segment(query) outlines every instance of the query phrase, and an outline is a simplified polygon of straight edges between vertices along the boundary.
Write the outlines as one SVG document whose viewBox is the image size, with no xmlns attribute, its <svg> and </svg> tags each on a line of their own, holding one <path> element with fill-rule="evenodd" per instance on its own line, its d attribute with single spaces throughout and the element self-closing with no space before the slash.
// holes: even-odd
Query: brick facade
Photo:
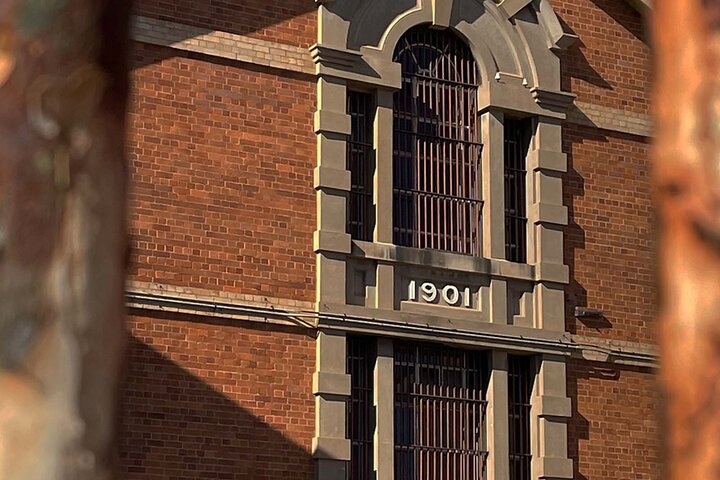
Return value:
<svg viewBox="0 0 720 480">
<path fill-rule="evenodd" d="M 626 367 L 581 361 L 570 361 L 568 367 L 568 391 L 573 401 L 573 415 L 569 425 L 569 450 L 571 457 L 575 459 L 575 480 L 605 479 L 662 479 L 662 460 L 659 446 L 660 426 L 656 420 L 659 404 L 653 371 L 645 368 Z"/>
<path fill-rule="evenodd" d="M 304 329 L 259 325 L 235 325 L 172 314 L 131 312 L 129 323 L 128 371 L 124 397 L 121 454 L 125 479 L 168 479 L 228 478 L 252 480 L 268 480 L 280 478 L 312 479 L 312 462 L 309 451 L 314 425 L 313 403 L 311 388 L 314 365 L 314 336 Z"/>
<path fill-rule="evenodd" d="M 316 421 L 311 377 L 315 369 L 315 334 L 308 311 L 316 297 L 316 258 L 312 248 L 317 206 L 313 180 L 317 148 L 313 125 L 317 88 L 308 47 L 317 41 L 317 4 L 312 0 L 242 2 L 242 7 L 218 2 L 140 0 L 136 6 L 129 143 L 131 182 L 131 283 L 153 284 L 174 298 L 191 298 L 182 291 L 203 291 L 203 298 L 228 304 L 253 297 L 252 309 L 240 316 L 207 315 L 134 308 L 130 311 L 128 366 L 124 398 L 121 461 L 124 478 L 141 480 L 166 478 L 313 479 L 311 444 Z M 648 154 L 649 52 L 640 15 L 623 0 L 551 0 L 560 20 L 580 41 L 561 53 L 563 90 L 577 95 L 576 105 L 564 123 L 563 148 L 568 157 L 568 171 L 563 177 L 563 204 L 568 208 L 569 224 L 565 229 L 565 262 L 570 268 L 570 282 L 566 289 L 566 329 L 571 334 L 649 349 L 655 341 L 652 226 Z M 573 405 L 567 442 L 576 480 L 599 480 L 609 478 L 658 479 L 661 472 L 653 369 L 571 358 L 567 368 L 567 391 Z M 605 316 L 582 321 L 572 314 L 576 306 L 602 309 Z"/>
<path fill-rule="evenodd" d="M 306 300 L 314 299 L 314 257 L 310 248 L 315 221 L 312 173 L 315 146 L 312 131 L 315 92 L 310 78 L 211 62 L 178 54 L 167 48 L 136 43 L 135 53 L 134 92 L 130 115 L 131 209 L 131 231 L 133 246 L 131 277 L 135 280 Z"/>
</svg>

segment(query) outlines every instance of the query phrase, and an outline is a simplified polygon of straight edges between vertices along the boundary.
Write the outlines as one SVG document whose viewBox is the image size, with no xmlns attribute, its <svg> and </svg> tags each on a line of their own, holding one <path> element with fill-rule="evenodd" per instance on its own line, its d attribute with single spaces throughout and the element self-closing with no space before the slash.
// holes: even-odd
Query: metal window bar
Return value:
<svg viewBox="0 0 720 480">
<path fill-rule="evenodd" d="M 526 157 L 529 146 L 530 136 L 529 120 L 506 119 L 504 123 L 504 158 L 505 164 L 504 168 L 505 228 L 505 238 L 506 260 L 522 263 L 526 262 L 527 256 L 527 224 L 526 201 Z"/>
<path fill-rule="evenodd" d="M 351 188 L 348 198 L 348 213 L 347 232 L 355 239 L 368 241 L 372 240 L 374 224 L 373 192 L 373 179 L 375 158 L 373 143 L 373 117 L 374 103 L 371 94 L 352 91 L 348 91 L 347 98 L 347 111 L 351 118 L 351 133 L 347 142 L 347 167 L 351 175 Z"/>
<path fill-rule="evenodd" d="M 347 342 L 347 372 L 351 378 L 351 394 L 346 406 L 346 436 L 351 442 L 351 456 L 346 476 L 348 480 L 371 480 L 373 476 L 373 438 L 375 427 L 373 401 L 373 373 L 376 347 L 374 338 L 359 336 L 349 336 Z"/>
<path fill-rule="evenodd" d="M 463 351 L 446 347 L 405 343 L 396 343 L 394 347 L 395 415 L 395 480 L 480 480 L 485 478 L 487 453 L 486 449 L 485 416 L 486 409 L 485 386 L 487 362 L 484 352 Z"/>
<path fill-rule="evenodd" d="M 419 27 L 408 31 L 398 44 L 393 59 L 402 66 L 402 87 L 394 96 L 393 178 L 394 186 L 393 219 L 395 243 L 399 245 L 448 251 L 472 255 L 481 255 L 482 208 L 480 174 L 481 145 L 478 139 L 477 110 L 478 69 L 468 46 L 451 32 Z"/>
<path fill-rule="evenodd" d="M 534 377 L 534 371 L 531 357 L 509 356 L 508 382 L 509 386 L 509 454 L 510 480 L 531 480 L 531 461 L 532 457 L 530 439 L 530 399 Z"/>
</svg>

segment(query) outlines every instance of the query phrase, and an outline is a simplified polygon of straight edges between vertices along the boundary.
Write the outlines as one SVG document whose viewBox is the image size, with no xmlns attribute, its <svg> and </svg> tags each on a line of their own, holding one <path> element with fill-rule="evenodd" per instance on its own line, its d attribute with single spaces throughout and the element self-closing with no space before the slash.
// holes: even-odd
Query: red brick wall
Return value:
<svg viewBox="0 0 720 480">
<path fill-rule="evenodd" d="M 308 331 L 294 328 L 237 322 L 206 321 L 177 315 L 131 316 L 129 322 L 130 335 L 126 386 L 123 393 L 123 419 L 121 437 L 122 478 L 131 480 L 170 479 L 209 479 L 268 480 L 285 479 L 312 480 L 313 470 L 310 447 L 314 429 L 314 404 L 311 385 L 314 368 L 314 339 Z"/>
<path fill-rule="evenodd" d="M 568 171 L 564 178 L 564 203 L 569 208 L 570 219 L 565 238 L 565 261 L 569 265 L 571 282 L 566 291 L 567 329 L 573 333 L 653 344 L 656 338 L 655 317 L 653 221 L 649 177 L 648 138 L 566 123 L 564 127 L 564 150 L 568 155 Z M 627 479 L 661 479 L 661 454 L 659 424 L 657 419 L 658 397 L 654 372 L 646 369 L 572 360 L 568 363 L 568 394 L 573 403 L 573 416 L 569 422 L 569 456 L 575 461 L 575 479 L 582 480 Z M 581 38 L 579 44 L 561 54 L 563 89 L 577 95 L 578 101 L 643 114 L 648 114 L 651 79 L 650 56 L 640 15 L 625 1 L 605 0 L 551 0 L 561 20 Z M 605 315 L 602 319 L 576 319 L 572 313 L 576 305 L 602 309 Z"/>
<path fill-rule="evenodd" d="M 573 401 L 573 417 L 569 423 L 569 455 L 575 462 L 575 480 L 631 479 L 636 480 L 661 479 L 660 429 L 656 413 L 659 404 L 654 375 L 646 369 L 606 365 L 598 363 L 571 360 L 568 364 L 568 391 Z"/>
<path fill-rule="evenodd" d="M 317 41 L 317 6 L 314 0 L 244 0 L 240 2 L 230 2 L 223 0 L 205 0 L 201 1 L 187 0 L 138 0 L 135 5 L 135 14 L 215 30 L 223 31 L 293 45 L 308 47 Z"/>
<path fill-rule="evenodd" d="M 564 129 L 565 150 L 568 155 L 568 172 L 565 177 L 564 190 L 565 204 L 569 209 L 570 219 L 565 238 L 565 259 L 571 270 L 571 282 L 567 290 L 567 329 L 574 333 L 651 343 L 655 341 L 654 306 L 654 279 L 652 208 L 650 196 L 648 146 L 647 139 L 569 124 Z M 575 305 L 601 309 L 606 314 L 604 319 L 577 320 L 573 314 Z"/>
<path fill-rule="evenodd" d="M 577 94 L 579 101 L 640 113 L 649 113 L 649 94 L 652 76 L 650 61 L 650 53 L 640 14 L 625 0 L 550 0 L 560 20 L 565 22 L 568 28 L 580 37 L 579 44 L 561 53 L 563 90 Z"/>
<path fill-rule="evenodd" d="M 312 250 L 312 233 L 315 228 L 315 197 L 312 178 L 316 140 L 312 128 L 312 116 L 315 109 L 315 87 L 311 78 L 245 67 L 234 63 L 218 63 L 184 56 L 180 53 L 167 48 L 135 44 L 134 60 L 137 66 L 133 72 L 134 93 L 130 109 L 129 149 L 131 170 L 131 231 L 133 242 L 131 278 L 136 280 L 314 301 L 314 256 Z"/>
<path fill-rule="evenodd" d="M 312 183 L 316 139 L 311 129 L 316 87 L 313 78 L 141 44 L 135 46 L 134 94 L 130 118 L 131 197 L 133 248 L 131 279 L 310 301 L 314 300 L 314 257 L 311 246 L 315 220 L 315 199 Z M 314 427 L 311 377 L 314 366 L 314 341 L 300 330 L 218 322 L 160 315 L 132 317 L 130 351 L 122 439 L 122 461 L 126 479 L 170 478 L 311 479 L 312 466 L 309 450 Z M 567 328 L 574 333 L 650 343 L 655 340 L 651 217 L 646 139 L 566 123 L 564 145 L 570 165 L 563 184 L 571 221 L 566 231 L 566 260 L 572 272 L 567 290 Z M 568 391 L 575 409 L 569 425 L 569 445 L 578 480 L 660 478 L 653 374 L 645 370 L 574 361 L 568 366 Z M 563 88 L 578 95 L 578 101 L 647 114 L 650 77 L 648 48 L 642 37 L 640 16 L 623 0 L 551 0 L 562 21 L 581 38 L 580 44 L 561 54 Z M 316 41 L 314 0 L 266 0 L 228 6 L 217 0 L 203 2 L 143 0 L 136 7 L 137 14 L 306 47 Z M 576 305 L 603 309 L 603 320 L 578 321 L 571 313 Z"/>
</svg>

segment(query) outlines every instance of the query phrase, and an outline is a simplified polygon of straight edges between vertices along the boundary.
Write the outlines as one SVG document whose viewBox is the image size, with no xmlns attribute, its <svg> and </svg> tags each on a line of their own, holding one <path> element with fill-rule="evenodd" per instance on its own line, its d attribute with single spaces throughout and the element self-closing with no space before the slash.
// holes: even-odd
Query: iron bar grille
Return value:
<svg viewBox="0 0 720 480">
<path fill-rule="evenodd" d="M 373 137 L 373 100 L 371 95 L 367 93 L 349 91 L 347 97 L 347 111 L 351 118 L 351 133 L 347 142 L 347 168 L 351 174 L 351 188 L 348 199 L 348 222 L 347 229 L 352 238 L 368 241 L 372 240 L 374 222 L 373 195 L 374 156 Z"/>
<path fill-rule="evenodd" d="M 373 473 L 373 438 L 375 426 L 374 422 L 373 393 L 373 372 L 375 356 L 375 342 L 373 338 L 358 336 L 349 336 L 347 343 L 347 372 L 351 378 L 351 394 L 346 406 L 346 437 L 351 441 L 351 456 L 347 473 L 347 480 L 371 480 Z"/>
<path fill-rule="evenodd" d="M 421 27 L 409 31 L 398 43 L 393 59 L 402 66 L 402 87 L 394 96 L 394 136 L 393 161 L 394 199 L 393 206 L 394 242 L 399 245 L 448 251 L 481 256 L 481 217 L 482 211 L 480 173 L 481 145 L 478 140 L 476 96 L 478 79 L 477 66 L 467 45 L 450 32 Z"/>
<path fill-rule="evenodd" d="M 394 350 L 395 413 L 395 480 L 484 480 L 487 452 L 485 448 L 485 401 L 486 355 L 481 352 L 464 351 L 441 347 L 401 343 L 396 343 Z"/>
<path fill-rule="evenodd" d="M 531 472 L 530 415 L 530 399 L 534 375 L 531 357 L 509 356 L 509 368 L 508 372 L 509 390 L 509 446 L 510 480 L 531 480 Z"/>
<path fill-rule="evenodd" d="M 505 166 L 504 171 L 505 183 L 504 187 L 505 205 L 505 237 L 506 259 L 510 261 L 522 263 L 526 262 L 527 250 L 526 178 L 526 157 L 529 146 L 530 136 L 529 120 L 506 119 L 504 123 L 504 152 Z"/>
</svg>

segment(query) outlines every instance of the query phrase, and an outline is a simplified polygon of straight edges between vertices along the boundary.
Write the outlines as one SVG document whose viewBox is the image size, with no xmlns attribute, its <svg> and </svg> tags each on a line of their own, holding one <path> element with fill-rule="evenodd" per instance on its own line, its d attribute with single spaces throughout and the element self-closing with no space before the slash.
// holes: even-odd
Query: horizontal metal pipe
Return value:
<svg viewBox="0 0 720 480">
<path fill-rule="evenodd" d="M 637 364 L 641 366 L 656 367 L 658 355 L 615 348 L 607 348 L 596 345 L 574 342 L 570 339 L 558 340 L 524 337 L 512 335 L 414 324 L 377 318 L 326 312 L 296 311 L 282 310 L 278 308 L 183 298 L 165 294 L 126 292 L 126 305 L 130 308 L 161 310 L 175 309 L 191 314 L 202 315 L 255 316 L 280 319 L 298 324 L 307 328 L 348 328 L 360 330 L 372 330 L 395 331 L 420 337 L 466 342 L 482 342 L 492 346 L 521 350 L 539 350 L 566 356 L 588 352 L 594 352 L 609 356 L 605 361 L 611 362 Z"/>
</svg>

